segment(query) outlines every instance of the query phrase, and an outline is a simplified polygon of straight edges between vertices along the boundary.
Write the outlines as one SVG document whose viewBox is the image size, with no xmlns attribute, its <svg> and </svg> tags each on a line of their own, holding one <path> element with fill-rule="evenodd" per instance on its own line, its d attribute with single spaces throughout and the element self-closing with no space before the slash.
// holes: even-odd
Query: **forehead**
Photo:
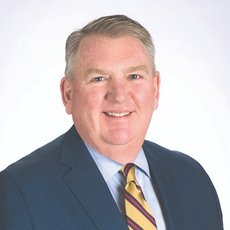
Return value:
<svg viewBox="0 0 230 230">
<path fill-rule="evenodd" d="M 90 36 L 85 36 L 80 43 L 79 48 L 77 52 L 77 60 L 81 62 L 86 62 L 94 60 L 103 58 L 109 60 L 116 59 L 122 59 L 133 58 L 145 60 L 149 58 L 143 44 L 138 38 L 130 36 L 122 36 L 117 38 L 113 38 L 105 36 L 99 35 L 92 35 Z"/>
</svg>

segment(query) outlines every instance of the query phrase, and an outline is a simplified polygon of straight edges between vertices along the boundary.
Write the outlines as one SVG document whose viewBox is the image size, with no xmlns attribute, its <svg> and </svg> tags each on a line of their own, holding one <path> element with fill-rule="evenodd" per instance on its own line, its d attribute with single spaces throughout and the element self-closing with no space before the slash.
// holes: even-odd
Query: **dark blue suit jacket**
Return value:
<svg viewBox="0 0 230 230">
<path fill-rule="evenodd" d="M 10 166 L 0 173 L 0 230 L 60 230 L 92 230 L 96 229 L 105 230 L 128 230 L 127 226 L 111 195 L 109 190 L 101 174 L 92 158 L 74 127 L 72 127 L 67 133 Z M 195 161 L 186 155 L 168 150 L 153 143 L 145 141 L 143 147 L 145 153 L 148 160 L 152 177 L 155 182 L 157 194 L 163 210 L 168 229 L 173 230 L 223 230 L 221 209 L 216 192 L 208 176 L 200 165 Z"/>
</svg>

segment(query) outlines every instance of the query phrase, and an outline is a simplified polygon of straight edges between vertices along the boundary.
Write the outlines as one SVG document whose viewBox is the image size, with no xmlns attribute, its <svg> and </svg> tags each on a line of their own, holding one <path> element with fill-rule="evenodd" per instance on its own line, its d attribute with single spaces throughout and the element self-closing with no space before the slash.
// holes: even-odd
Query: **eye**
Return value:
<svg viewBox="0 0 230 230">
<path fill-rule="evenodd" d="M 140 78 L 140 75 L 135 74 L 133 74 L 131 75 L 130 76 L 131 79 L 136 79 Z"/>
<path fill-rule="evenodd" d="M 93 80 L 98 82 L 103 80 L 105 78 L 101 77 L 100 77 L 93 78 L 95 79 Z"/>
</svg>

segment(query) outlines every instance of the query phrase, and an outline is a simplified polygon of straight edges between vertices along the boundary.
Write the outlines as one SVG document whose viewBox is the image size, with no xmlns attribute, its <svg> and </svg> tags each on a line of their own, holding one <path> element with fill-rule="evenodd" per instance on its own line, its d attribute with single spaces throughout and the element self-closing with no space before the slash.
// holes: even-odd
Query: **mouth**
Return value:
<svg viewBox="0 0 230 230">
<path fill-rule="evenodd" d="M 127 116 L 132 113 L 130 112 L 118 113 L 104 112 L 104 114 L 105 114 L 112 117 L 122 117 Z"/>
</svg>

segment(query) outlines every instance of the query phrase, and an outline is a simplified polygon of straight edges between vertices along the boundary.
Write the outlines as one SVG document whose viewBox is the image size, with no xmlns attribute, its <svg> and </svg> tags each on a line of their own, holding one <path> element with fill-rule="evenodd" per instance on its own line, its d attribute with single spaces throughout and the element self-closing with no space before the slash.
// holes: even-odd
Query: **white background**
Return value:
<svg viewBox="0 0 230 230">
<path fill-rule="evenodd" d="M 224 0 L 108 0 L 19 0 L 0 0 L 0 171 L 8 165 L 55 138 L 67 130 L 72 124 L 71 117 L 66 115 L 61 100 L 59 89 L 59 83 L 64 74 L 64 51 L 66 38 L 75 28 L 80 28 L 90 21 L 101 16 L 113 14 L 125 14 L 138 21 L 149 30 L 153 37 L 156 48 L 156 60 L 157 70 L 161 71 L 162 83 L 160 105 L 154 116 L 146 138 L 170 149 L 181 151 L 191 156 L 200 162 L 211 177 L 219 196 L 224 216 L 225 229 L 230 230 L 230 112 L 230 0 Z"/>
</svg>

